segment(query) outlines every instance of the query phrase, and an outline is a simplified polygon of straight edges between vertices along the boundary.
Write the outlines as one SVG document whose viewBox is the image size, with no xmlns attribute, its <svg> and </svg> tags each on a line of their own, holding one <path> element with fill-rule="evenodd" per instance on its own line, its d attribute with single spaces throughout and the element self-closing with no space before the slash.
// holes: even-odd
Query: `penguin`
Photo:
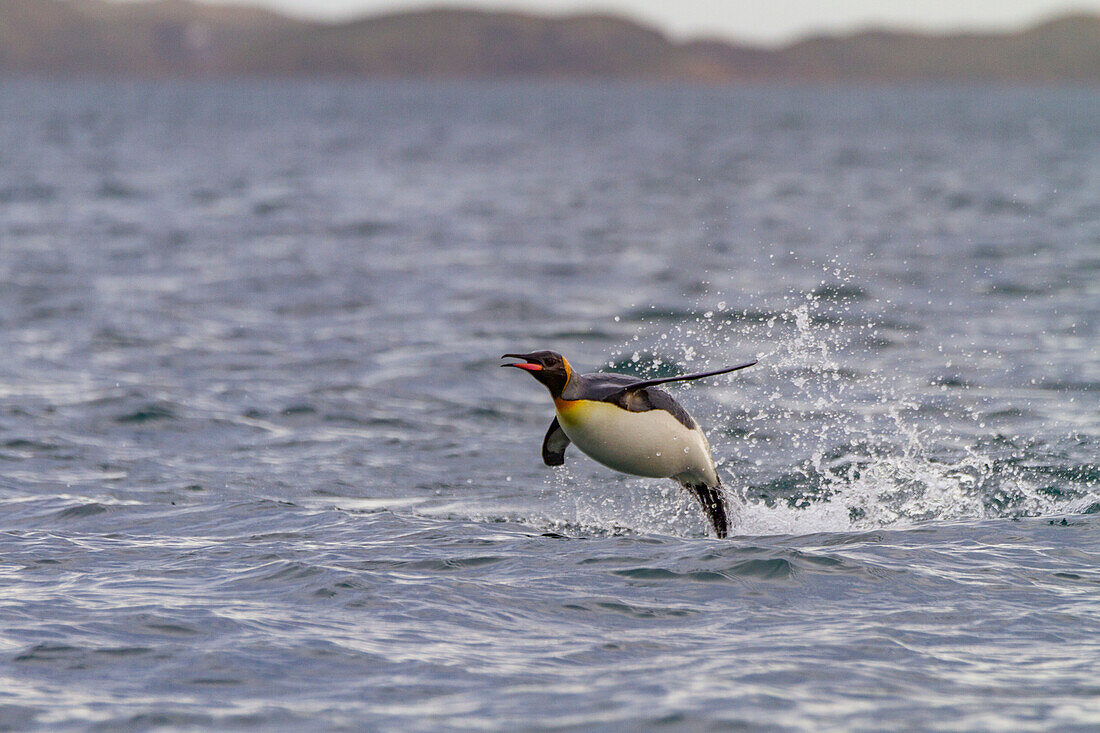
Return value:
<svg viewBox="0 0 1100 733">
<path fill-rule="evenodd" d="M 729 532 L 728 507 L 706 437 L 694 419 L 668 393 L 655 386 L 670 382 L 694 380 L 731 372 L 753 366 L 756 361 L 708 372 L 645 380 L 628 375 L 608 373 L 577 374 L 563 355 L 544 350 L 523 354 L 506 354 L 501 357 L 521 360 L 500 365 L 525 370 L 546 387 L 554 401 L 556 414 L 547 431 L 542 446 L 543 461 L 550 466 L 562 466 L 567 447 L 572 443 L 583 453 L 605 466 L 621 472 L 645 477 L 671 478 L 692 494 L 702 507 L 717 537 L 725 538 Z"/>
</svg>

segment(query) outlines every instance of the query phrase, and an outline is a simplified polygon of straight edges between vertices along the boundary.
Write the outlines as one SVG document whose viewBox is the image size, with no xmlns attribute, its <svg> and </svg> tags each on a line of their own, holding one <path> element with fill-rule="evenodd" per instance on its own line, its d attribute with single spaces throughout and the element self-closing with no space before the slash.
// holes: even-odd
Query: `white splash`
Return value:
<svg viewBox="0 0 1100 733">
<path fill-rule="evenodd" d="M 948 393 L 890 362 L 899 358 L 897 348 L 884 355 L 882 344 L 906 337 L 904 324 L 881 328 L 867 318 L 853 315 L 851 305 L 832 290 L 827 296 L 791 294 L 788 308 L 769 314 L 728 311 L 725 301 L 710 305 L 673 324 L 656 318 L 646 323 L 614 362 L 652 373 L 673 364 L 673 371 L 713 368 L 756 356 L 760 364 L 723 384 L 681 387 L 678 395 L 706 428 L 728 492 L 735 503 L 733 522 L 737 534 L 796 534 L 907 527 L 925 521 L 1047 515 L 1083 511 L 1100 499 L 1095 490 L 1063 497 L 1044 490 L 1043 482 L 1017 468 L 1010 439 L 994 450 L 982 440 L 993 435 L 981 417 L 982 396 L 961 386 Z M 584 527 L 625 528 L 641 532 L 696 534 L 704 531 L 697 508 L 672 484 L 609 476 L 598 492 L 588 484 L 599 479 L 562 473 L 557 480 L 561 512 Z"/>
</svg>

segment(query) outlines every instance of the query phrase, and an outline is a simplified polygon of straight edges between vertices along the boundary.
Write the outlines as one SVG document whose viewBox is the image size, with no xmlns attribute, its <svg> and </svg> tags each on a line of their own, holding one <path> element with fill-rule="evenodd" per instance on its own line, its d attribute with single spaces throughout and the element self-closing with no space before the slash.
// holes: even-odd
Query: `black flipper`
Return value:
<svg viewBox="0 0 1100 733">
<path fill-rule="evenodd" d="M 666 383 L 680 381 L 689 381 L 724 374 L 754 366 L 758 361 L 754 360 L 744 364 L 712 371 L 669 377 L 657 378 L 638 381 L 623 387 L 621 391 L 626 392 Z"/>
<path fill-rule="evenodd" d="M 723 539 L 727 537 L 728 531 L 727 507 L 724 495 L 720 487 L 711 487 L 704 484 L 686 484 L 682 485 L 698 500 L 718 538 Z"/>
<path fill-rule="evenodd" d="M 546 433 L 542 447 L 542 456 L 545 464 L 549 466 L 558 466 L 563 465 L 565 451 L 571 441 L 560 426 L 555 416 Z"/>
</svg>

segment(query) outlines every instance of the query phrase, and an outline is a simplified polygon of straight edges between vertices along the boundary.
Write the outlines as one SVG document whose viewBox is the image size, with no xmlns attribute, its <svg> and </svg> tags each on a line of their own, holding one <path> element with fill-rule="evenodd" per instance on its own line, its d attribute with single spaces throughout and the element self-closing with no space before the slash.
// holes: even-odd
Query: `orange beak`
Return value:
<svg viewBox="0 0 1100 733">
<path fill-rule="evenodd" d="M 540 371 L 544 368 L 540 364 L 528 362 L 526 361 L 526 357 L 520 354 L 505 354 L 500 358 L 510 358 L 525 359 L 525 362 L 501 364 L 502 367 L 513 367 L 531 371 Z"/>
<path fill-rule="evenodd" d="M 510 363 L 506 364 L 502 364 L 501 367 L 513 367 L 523 369 L 530 371 L 540 371 L 544 368 L 541 365 L 533 363 Z"/>
</svg>

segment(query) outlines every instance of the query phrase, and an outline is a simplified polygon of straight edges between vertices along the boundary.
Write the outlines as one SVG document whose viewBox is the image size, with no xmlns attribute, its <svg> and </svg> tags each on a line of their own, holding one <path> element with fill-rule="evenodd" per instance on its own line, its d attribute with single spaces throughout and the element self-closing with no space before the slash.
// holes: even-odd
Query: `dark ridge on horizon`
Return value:
<svg viewBox="0 0 1100 733">
<path fill-rule="evenodd" d="M 253 7 L 203 5 L 187 0 L 167 0 L 121 5 L 99 0 L 0 0 L 0 75 L 171 77 L 307 77 L 311 76 L 449 78 L 620 79 L 729 83 L 759 81 L 929 81 L 1100 82 L 1100 15 L 1073 14 L 1009 33 L 931 33 L 869 29 L 842 36 L 816 35 L 774 49 L 712 39 L 677 42 L 659 30 L 622 17 L 605 14 L 553 16 L 501 11 L 434 9 L 370 16 L 338 23 L 305 21 Z"/>
</svg>

